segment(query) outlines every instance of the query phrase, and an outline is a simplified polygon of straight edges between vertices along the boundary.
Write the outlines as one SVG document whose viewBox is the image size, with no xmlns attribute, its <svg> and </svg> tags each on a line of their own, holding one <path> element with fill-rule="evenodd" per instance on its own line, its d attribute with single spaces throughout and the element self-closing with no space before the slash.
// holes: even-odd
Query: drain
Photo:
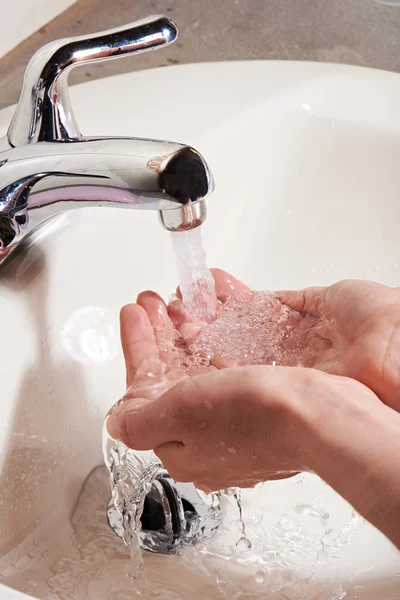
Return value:
<svg viewBox="0 0 400 600">
<path fill-rule="evenodd" d="M 202 539 L 210 538 L 215 534 L 222 520 L 222 513 L 218 494 L 205 494 L 197 489 L 193 484 L 177 482 L 170 477 L 167 471 L 161 469 L 153 483 L 151 488 L 145 499 L 141 516 L 141 529 L 138 533 L 139 544 L 143 548 L 151 552 L 167 554 L 175 553 L 180 546 L 191 545 Z M 111 498 L 107 512 L 109 522 L 116 534 L 123 538 L 124 531 L 122 517 Z"/>
</svg>

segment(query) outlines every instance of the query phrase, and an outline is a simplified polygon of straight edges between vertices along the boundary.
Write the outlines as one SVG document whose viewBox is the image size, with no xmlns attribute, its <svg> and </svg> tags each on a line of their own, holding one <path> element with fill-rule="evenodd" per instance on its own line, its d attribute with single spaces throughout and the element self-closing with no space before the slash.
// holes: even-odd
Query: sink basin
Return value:
<svg viewBox="0 0 400 600">
<path fill-rule="evenodd" d="M 215 175 L 216 191 L 208 202 L 209 216 L 202 232 L 210 266 L 225 268 L 256 289 L 274 289 L 328 284 L 343 278 L 363 278 L 399 286 L 400 247 L 398 242 L 400 171 L 400 75 L 380 71 L 327 64 L 257 61 L 188 65 L 156 69 L 91 82 L 71 88 L 71 99 L 84 135 L 130 135 L 177 140 L 194 145 L 205 155 Z M 134 301 L 139 290 L 153 288 L 168 297 L 178 283 L 170 239 L 153 212 L 84 209 L 67 213 L 48 224 L 0 273 L 0 326 L 2 332 L 0 442 L 1 491 L 0 554 L 0 596 L 7 600 L 30 595 L 39 599 L 92 600 L 132 598 L 134 583 L 126 572 L 129 557 L 121 541 L 108 527 L 105 518 L 110 486 L 102 464 L 101 441 L 102 423 L 107 410 L 124 393 L 124 366 L 119 343 L 118 314 L 121 305 Z M 262 546 L 269 568 L 261 574 L 250 554 L 232 550 L 229 532 L 222 532 L 208 545 L 188 550 L 186 559 L 146 554 L 145 562 L 153 598 L 252 598 L 296 600 L 339 600 L 343 598 L 398 600 L 400 588 L 400 554 L 383 535 L 353 513 L 350 507 L 316 476 L 302 475 L 289 481 L 269 483 L 243 495 L 244 518 L 254 550 Z M 0 134 L 5 134 L 13 109 L 0 112 Z"/>
</svg>

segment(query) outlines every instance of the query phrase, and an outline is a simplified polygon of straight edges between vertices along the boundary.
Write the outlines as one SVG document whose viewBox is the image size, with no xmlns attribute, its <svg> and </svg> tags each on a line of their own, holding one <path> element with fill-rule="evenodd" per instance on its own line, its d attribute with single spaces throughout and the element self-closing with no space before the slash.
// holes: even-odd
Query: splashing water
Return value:
<svg viewBox="0 0 400 600">
<path fill-rule="evenodd" d="M 213 277 L 206 265 L 205 254 L 203 247 L 201 233 L 201 226 L 190 230 L 171 233 L 174 252 L 177 266 L 181 292 L 184 305 L 190 314 L 199 321 L 206 322 L 210 322 L 215 316 L 218 304 Z"/>
<path fill-rule="evenodd" d="M 114 440 L 108 435 L 106 419 L 103 429 L 103 454 L 105 463 L 109 471 L 111 479 L 111 492 L 114 505 L 122 516 L 123 538 L 130 552 L 135 571 L 131 578 L 136 582 L 136 589 L 139 595 L 145 584 L 143 562 L 138 540 L 138 532 L 141 528 L 140 518 L 142 513 L 145 497 L 150 490 L 157 473 L 162 466 L 161 462 L 152 451 L 132 451 L 120 441 Z"/>
<path fill-rule="evenodd" d="M 192 230 L 171 234 L 178 268 L 183 303 L 190 315 L 204 325 L 195 341 L 169 326 L 156 334 L 160 352 L 168 356 L 167 371 L 174 369 L 187 372 L 212 364 L 221 359 L 227 364 L 246 365 L 261 365 L 312 366 L 320 350 L 326 348 L 327 341 L 319 335 L 319 323 L 281 304 L 277 295 L 269 292 L 244 292 L 233 295 L 223 304 L 217 300 L 213 276 L 206 266 L 200 227 Z M 220 546 L 218 541 L 210 540 L 193 548 L 187 548 L 180 557 L 189 560 L 209 576 L 212 571 L 209 560 L 235 563 L 254 567 L 253 582 L 258 590 L 267 578 L 271 587 L 270 570 L 275 561 L 280 569 L 289 566 L 287 556 L 297 552 L 301 554 L 307 545 L 310 552 L 310 540 L 302 531 L 301 525 L 291 517 L 283 517 L 275 533 L 274 550 L 265 549 L 267 540 L 271 546 L 270 537 L 262 538 L 259 527 L 250 528 L 251 535 L 246 531 L 245 518 L 242 513 L 242 492 L 234 488 L 225 491 L 226 497 L 234 499 L 238 516 L 231 521 L 232 552 L 225 546 Z M 161 464 L 153 452 L 135 452 L 135 461 L 129 461 L 130 450 L 123 443 L 112 440 L 104 429 L 103 446 L 105 462 L 111 475 L 113 500 L 123 518 L 124 538 L 136 567 L 135 576 L 136 590 L 144 589 L 140 576 L 143 571 L 143 563 L 138 543 L 138 533 L 144 500 Z M 326 521 L 320 537 L 313 541 L 315 550 L 314 566 L 330 557 Z M 228 583 L 229 579 L 218 575 L 216 579 L 219 592 L 230 598 L 240 598 L 243 593 Z M 147 385 L 155 373 L 142 364 L 139 384 Z M 158 394 L 166 383 L 164 371 L 154 381 Z M 275 591 L 281 591 L 284 584 L 278 581 Z M 314 508 L 304 514 L 319 514 Z M 264 596 L 254 593 L 254 598 Z M 297 514 L 303 514 L 301 507 Z"/>
<path fill-rule="evenodd" d="M 51 577 L 47 581 L 53 596 L 65 600 L 127 600 L 136 596 L 146 600 L 186 600 L 191 597 L 212 600 L 310 600 L 342 600 L 357 581 L 349 563 L 349 574 L 343 573 L 343 565 L 337 573 L 338 558 L 344 555 L 349 544 L 355 543 L 354 553 L 362 548 L 363 540 L 357 538 L 363 520 L 346 504 L 341 505 L 340 517 L 334 514 L 335 493 L 313 475 L 303 475 L 312 485 L 314 500 L 302 487 L 300 492 L 295 478 L 285 482 L 285 498 L 297 497 L 297 501 L 280 505 L 275 493 L 275 483 L 266 483 L 255 491 L 241 490 L 247 539 L 252 541 L 250 548 L 242 542 L 237 546 L 243 524 L 238 519 L 234 494 L 226 495 L 225 518 L 220 530 L 214 538 L 183 549 L 178 556 L 162 556 L 138 551 L 131 559 L 126 547 L 108 525 L 106 510 L 109 498 L 109 474 L 105 466 L 95 469 L 86 480 L 72 517 L 75 554 L 61 559 L 50 566 Z M 321 569 L 321 553 L 324 557 Z"/>
<path fill-rule="evenodd" d="M 312 366 L 317 355 L 331 344 L 319 335 L 319 324 L 311 317 L 307 317 L 281 304 L 277 295 L 270 292 L 249 292 L 232 295 L 226 303 L 219 306 L 217 317 L 212 323 L 206 325 L 188 349 L 194 357 L 212 359 L 217 357 L 238 365 L 272 365 L 295 366 Z"/>
</svg>

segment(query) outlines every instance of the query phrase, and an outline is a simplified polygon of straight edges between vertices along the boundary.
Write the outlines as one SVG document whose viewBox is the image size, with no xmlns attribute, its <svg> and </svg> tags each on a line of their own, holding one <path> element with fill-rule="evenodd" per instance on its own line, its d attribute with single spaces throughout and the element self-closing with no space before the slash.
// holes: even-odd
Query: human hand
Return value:
<svg viewBox="0 0 400 600">
<path fill-rule="evenodd" d="M 130 398 L 141 398 L 143 402 L 157 398 L 175 384 L 185 378 L 229 366 L 227 362 L 214 357 L 210 364 L 201 365 L 201 361 L 196 361 L 195 368 L 184 368 L 190 363 L 191 357 L 188 347 L 200 330 L 203 324 L 194 321 L 184 308 L 180 297 L 168 306 L 159 295 L 151 291 L 145 291 L 138 296 L 137 303 L 125 306 L 121 311 L 120 319 L 121 329 L 121 340 L 126 364 L 127 384 L 127 393 L 120 402 L 124 402 Z M 248 289 L 244 284 L 225 272 L 215 269 L 213 273 L 217 297 L 222 304 L 232 293 L 243 292 Z"/>
<path fill-rule="evenodd" d="M 173 478 L 179 481 L 193 481 L 198 488 L 209 491 L 234 487 L 251 487 L 259 482 L 291 476 L 297 472 L 314 470 L 314 457 L 320 453 L 324 436 L 331 443 L 327 429 L 331 414 L 346 414 L 347 404 L 368 410 L 368 406 L 380 403 L 374 394 L 360 383 L 307 368 L 250 366 L 230 368 L 206 373 L 182 380 L 159 398 L 150 401 L 129 398 L 110 412 L 107 424 L 110 435 L 136 450 L 153 449 Z M 341 436 L 348 437 L 347 427 L 341 427 Z"/>
<path fill-rule="evenodd" d="M 310 318 L 318 328 L 318 334 L 331 343 L 320 349 L 313 366 L 326 372 L 353 378 L 368 386 L 384 403 L 400 412 L 400 290 L 367 281 L 345 280 L 328 287 L 314 287 L 296 291 L 287 291 L 278 293 L 282 302 Z"/>
</svg>

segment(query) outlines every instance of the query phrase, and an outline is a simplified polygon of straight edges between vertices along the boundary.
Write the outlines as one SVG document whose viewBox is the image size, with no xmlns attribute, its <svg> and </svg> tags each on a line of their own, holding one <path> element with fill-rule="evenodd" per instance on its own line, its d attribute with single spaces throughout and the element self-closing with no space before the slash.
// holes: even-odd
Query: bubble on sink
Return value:
<svg viewBox="0 0 400 600">
<path fill-rule="evenodd" d="M 88 366 L 93 365 L 106 364 L 115 358 L 119 351 L 118 323 L 105 308 L 96 306 L 87 306 L 78 310 L 71 315 L 63 326 L 61 333 L 61 340 L 65 350 L 73 359 Z"/>
<path fill-rule="evenodd" d="M 236 547 L 239 552 L 247 552 L 251 549 L 252 545 L 250 540 L 246 537 L 241 537 L 236 543 Z"/>
</svg>

